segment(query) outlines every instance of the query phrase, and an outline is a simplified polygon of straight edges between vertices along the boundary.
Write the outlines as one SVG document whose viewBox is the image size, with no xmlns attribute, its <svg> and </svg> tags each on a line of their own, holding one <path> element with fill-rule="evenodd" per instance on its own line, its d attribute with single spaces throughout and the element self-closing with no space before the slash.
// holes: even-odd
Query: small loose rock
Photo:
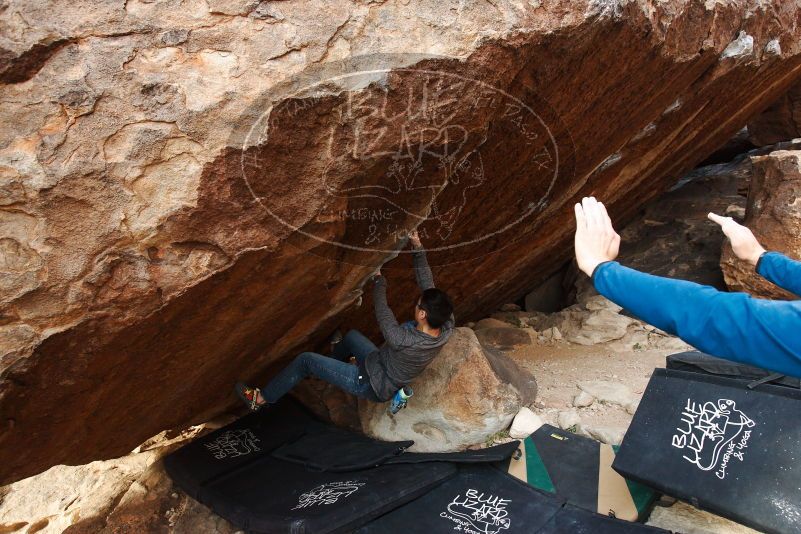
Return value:
<svg viewBox="0 0 801 534">
<path fill-rule="evenodd" d="M 581 408 L 590 406 L 595 402 L 595 398 L 591 395 L 585 391 L 582 391 L 574 397 L 573 402 L 573 406 Z"/>
</svg>

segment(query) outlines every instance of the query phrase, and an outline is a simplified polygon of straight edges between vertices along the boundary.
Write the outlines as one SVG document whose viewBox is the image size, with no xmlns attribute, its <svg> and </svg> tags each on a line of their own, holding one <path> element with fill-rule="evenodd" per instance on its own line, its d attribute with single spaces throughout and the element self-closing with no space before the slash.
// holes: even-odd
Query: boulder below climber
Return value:
<svg viewBox="0 0 801 534">
<path fill-rule="evenodd" d="M 484 350 L 473 331 L 467 328 L 457 328 L 436 358 L 413 383 L 414 394 L 407 407 L 393 416 L 388 413 L 387 404 L 359 401 L 359 412 L 363 430 L 372 437 L 389 441 L 412 440 L 416 442 L 411 450 L 419 452 L 438 452 L 462 450 L 471 445 L 486 441 L 489 437 L 507 428 L 523 404 L 534 401 L 536 382 L 532 376 L 516 366 L 513 361 L 498 351 Z"/>
</svg>

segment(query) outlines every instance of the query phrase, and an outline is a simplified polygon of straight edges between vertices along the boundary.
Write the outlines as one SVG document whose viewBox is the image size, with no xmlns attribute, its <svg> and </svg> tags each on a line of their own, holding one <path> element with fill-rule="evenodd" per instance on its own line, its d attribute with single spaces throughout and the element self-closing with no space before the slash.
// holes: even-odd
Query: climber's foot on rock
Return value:
<svg viewBox="0 0 801 534">
<path fill-rule="evenodd" d="M 235 390 L 238 396 L 248 407 L 252 411 L 257 411 L 263 407 L 266 403 L 262 396 L 259 388 L 253 388 L 246 385 L 244 383 L 238 382 L 235 386 Z"/>
<path fill-rule="evenodd" d="M 389 413 L 393 415 L 398 413 L 402 409 L 406 408 L 408 399 L 413 395 L 413 391 L 411 387 L 405 386 L 398 390 L 395 394 L 391 400 L 389 408 Z"/>
</svg>

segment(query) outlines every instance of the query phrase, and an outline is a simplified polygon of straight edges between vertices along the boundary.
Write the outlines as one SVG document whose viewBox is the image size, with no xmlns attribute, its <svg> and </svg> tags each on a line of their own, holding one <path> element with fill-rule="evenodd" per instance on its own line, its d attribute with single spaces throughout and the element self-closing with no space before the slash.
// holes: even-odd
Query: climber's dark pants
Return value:
<svg viewBox="0 0 801 534">
<path fill-rule="evenodd" d="M 314 352 L 304 352 L 299 355 L 261 390 L 262 396 L 268 403 L 275 403 L 303 379 L 310 376 L 318 378 L 330 383 L 351 394 L 376 402 L 378 401 L 366 375 L 363 380 L 359 379 L 361 366 L 353 365 L 344 361 L 352 354 L 360 365 L 370 353 L 378 349 L 371 341 L 358 331 L 352 329 L 341 341 L 335 344 L 332 356 L 328 357 Z"/>
</svg>

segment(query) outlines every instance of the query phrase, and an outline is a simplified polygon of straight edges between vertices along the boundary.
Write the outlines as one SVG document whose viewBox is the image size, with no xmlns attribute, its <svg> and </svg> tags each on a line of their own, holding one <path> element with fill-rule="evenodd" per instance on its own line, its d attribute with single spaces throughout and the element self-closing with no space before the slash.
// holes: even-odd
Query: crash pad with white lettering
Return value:
<svg viewBox="0 0 801 534">
<path fill-rule="evenodd" d="M 655 369 L 612 467 L 625 477 L 643 483 L 664 493 L 761 531 L 781 533 L 801 533 L 801 392 L 796 388 L 764 384 L 753 387 L 752 381 L 684 371 Z"/>
<path fill-rule="evenodd" d="M 663 533 L 667 531 L 600 515 L 566 504 L 564 500 L 533 488 L 494 466 L 474 464 L 461 464 L 457 475 L 449 479 L 421 497 L 377 519 L 357 530 L 357 534 L 384 534 L 388 533 L 421 534 L 456 532 L 464 534 L 642 534 Z"/>
<path fill-rule="evenodd" d="M 165 468 L 178 487 L 238 527 L 250 532 L 267 533 L 350 533 L 356 528 L 423 495 L 456 474 L 458 463 L 493 463 L 508 459 L 518 446 L 514 443 L 479 450 L 448 453 L 409 453 L 405 450 L 414 442 L 384 442 L 317 421 L 298 404 L 286 398 L 277 405 L 246 416 L 182 447 L 165 458 Z"/>
</svg>

